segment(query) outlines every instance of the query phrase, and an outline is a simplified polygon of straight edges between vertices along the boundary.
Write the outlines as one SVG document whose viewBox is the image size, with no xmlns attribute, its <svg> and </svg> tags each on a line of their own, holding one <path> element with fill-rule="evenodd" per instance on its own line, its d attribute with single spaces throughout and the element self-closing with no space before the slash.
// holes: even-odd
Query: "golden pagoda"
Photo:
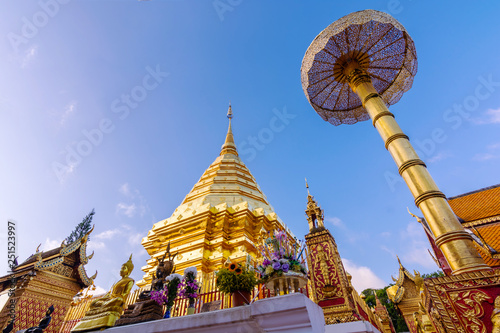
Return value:
<svg viewBox="0 0 500 333">
<path fill-rule="evenodd" d="M 205 282 L 203 288 L 211 288 L 208 284 L 213 272 L 222 266 L 228 259 L 232 262 L 253 261 L 261 256 L 257 246 L 275 230 L 285 230 L 290 233 L 274 211 L 252 175 L 240 158 L 234 141 L 231 124 L 232 114 L 231 104 L 228 111 L 229 125 L 225 141 L 221 148 L 220 154 L 208 168 L 170 217 L 155 223 L 141 243 L 151 257 L 142 269 L 145 273 L 142 280 L 136 283 L 141 288 L 149 286 L 159 260 L 164 255 L 167 244 L 171 242 L 171 252 L 177 255 L 175 259 L 177 273 L 182 273 L 185 268 L 195 266 L 201 274 L 200 279 Z"/>
</svg>

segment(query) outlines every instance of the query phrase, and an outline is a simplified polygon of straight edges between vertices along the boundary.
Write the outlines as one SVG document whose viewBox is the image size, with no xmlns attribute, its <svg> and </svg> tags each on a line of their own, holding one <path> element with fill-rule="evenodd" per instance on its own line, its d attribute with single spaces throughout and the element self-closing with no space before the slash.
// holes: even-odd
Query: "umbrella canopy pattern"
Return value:
<svg viewBox="0 0 500 333">
<path fill-rule="evenodd" d="M 325 120 L 334 125 L 351 124 L 369 119 L 369 115 L 364 109 L 360 100 L 349 86 L 344 70 L 345 66 L 352 61 L 356 61 L 359 68 L 364 70 L 370 75 L 373 85 L 387 105 L 392 105 L 399 101 L 403 93 L 411 88 L 417 69 L 417 60 L 414 42 L 401 24 L 388 14 L 373 10 L 366 10 L 352 13 L 334 22 L 319 34 L 313 41 L 307 50 L 302 63 L 301 72 L 301 77 L 303 89 L 309 101 L 318 114 Z"/>
</svg>

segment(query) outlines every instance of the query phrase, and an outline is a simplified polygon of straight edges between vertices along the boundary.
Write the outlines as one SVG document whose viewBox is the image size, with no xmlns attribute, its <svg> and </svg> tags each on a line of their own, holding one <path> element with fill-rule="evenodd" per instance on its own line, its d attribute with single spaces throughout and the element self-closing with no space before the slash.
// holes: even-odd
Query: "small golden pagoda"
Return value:
<svg viewBox="0 0 500 333">
<path fill-rule="evenodd" d="M 145 273 L 142 280 L 137 283 L 140 288 L 149 286 L 159 260 L 163 255 L 170 241 L 172 253 L 178 253 L 176 259 L 176 272 L 181 274 L 186 267 L 195 266 L 201 274 L 201 280 L 207 282 L 212 273 L 224 264 L 229 257 L 232 262 L 253 261 L 261 255 L 257 245 L 275 230 L 286 230 L 285 225 L 279 218 L 258 185 L 255 179 L 240 158 L 234 141 L 231 124 L 232 111 L 231 104 L 228 110 L 229 126 L 225 141 L 218 156 L 201 177 L 170 217 L 156 223 L 141 242 L 151 257 L 142 269 Z M 204 283 L 203 289 L 211 287 Z"/>
<path fill-rule="evenodd" d="M 308 252 L 307 259 L 310 277 L 311 296 L 316 303 L 323 308 L 326 323 L 331 324 L 348 322 L 362 320 L 352 294 L 353 289 L 340 257 L 335 240 L 328 230 L 324 227 L 323 218 L 324 216 L 323 211 L 309 192 L 308 186 L 306 181 L 306 186 L 308 189 L 308 200 L 306 214 L 309 225 L 309 234 L 305 235 Z"/>
</svg>

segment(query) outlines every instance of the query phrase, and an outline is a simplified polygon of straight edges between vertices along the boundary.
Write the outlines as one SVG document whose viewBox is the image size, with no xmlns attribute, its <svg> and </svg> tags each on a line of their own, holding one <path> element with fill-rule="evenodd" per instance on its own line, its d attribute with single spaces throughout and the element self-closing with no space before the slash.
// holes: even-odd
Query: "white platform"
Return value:
<svg viewBox="0 0 500 333">
<path fill-rule="evenodd" d="M 104 333 L 188 333 L 260 333 L 265 332 L 282 333 L 380 333 L 368 322 L 363 321 L 325 326 L 324 316 L 321 308 L 304 295 L 299 293 L 294 293 L 288 295 L 269 298 L 257 301 L 250 305 L 198 314 L 159 320 L 107 329 Z M 101 333 L 103 331 L 92 331 Z"/>
<path fill-rule="evenodd" d="M 304 295 L 299 293 L 269 298 L 257 301 L 250 305 L 198 314 L 159 320 L 107 329 L 105 333 L 166 333 L 179 332 L 202 333 L 252 333 L 256 332 L 291 333 L 304 333 L 308 332 L 319 333 L 325 333 L 325 323 L 322 309 Z"/>
<path fill-rule="evenodd" d="M 357 321 L 355 322 L 343 323 L 339 324 L 329 325 L 325 326 L 325 333 L 379 333 L 381 332 L 368 321 Z"/>
</svg>

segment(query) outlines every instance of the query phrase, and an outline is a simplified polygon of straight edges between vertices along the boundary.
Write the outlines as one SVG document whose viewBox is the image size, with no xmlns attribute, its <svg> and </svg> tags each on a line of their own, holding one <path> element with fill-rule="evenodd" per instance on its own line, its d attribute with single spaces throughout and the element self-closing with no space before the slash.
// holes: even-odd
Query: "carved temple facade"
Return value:
<svg viewBox="0 0 500 333">
<path fill-rule="evenodd" d="M 434 238 L 429 231 L 424 219 L 418 218 L 427 233 L 436 263 L 446 275 L 442 277 L 421 279 L 419 272 L 410 273 L 400 262 L 399 275 L 395 281 L 395 285 L 388 289 L 388 296 L 393 301 L 403 314 L 411 333 L 428 332 L 446 332 L 475 333 L 500 332 L 500 264 L 500 256 L 497 251 L 500 247 L 500 185 L 490 187 L 450 198 L 448 202 L 464 227 L 473 237 L 474 245 L 485 262 L 492 270 L 488 270 L 452 275 L 450 272 L 448 263 L 434 242 Z"/>
<path fill-rule="evenodd" d="M 0 328 L 4 328 L 10 321 L 9 308 L 9 303 L 15 300 L 15 308 L 16 318 L 13 332 L 37 326 L 46 311 L 53 304 L 55 309 L 50 325 L 44 332 L 49 333 L 58 333 L 73 299 L 79 291 L 92 285 L 97 273 L 91 277 L 86 276 L 85 266 L 94 254 L 87 256 L 86 252 L 87 240 L 91 231 L 81 238 L 68 245 L 63 244 L 59 247 L 45 252 L 38 251 L 14 269 L 13 273 L 0 278 L 0 295 L 8 294 L 13 286 L 11 278 L 15 278 L 15 291 L 9 298 L 0 313 Z"/>
</svg>

